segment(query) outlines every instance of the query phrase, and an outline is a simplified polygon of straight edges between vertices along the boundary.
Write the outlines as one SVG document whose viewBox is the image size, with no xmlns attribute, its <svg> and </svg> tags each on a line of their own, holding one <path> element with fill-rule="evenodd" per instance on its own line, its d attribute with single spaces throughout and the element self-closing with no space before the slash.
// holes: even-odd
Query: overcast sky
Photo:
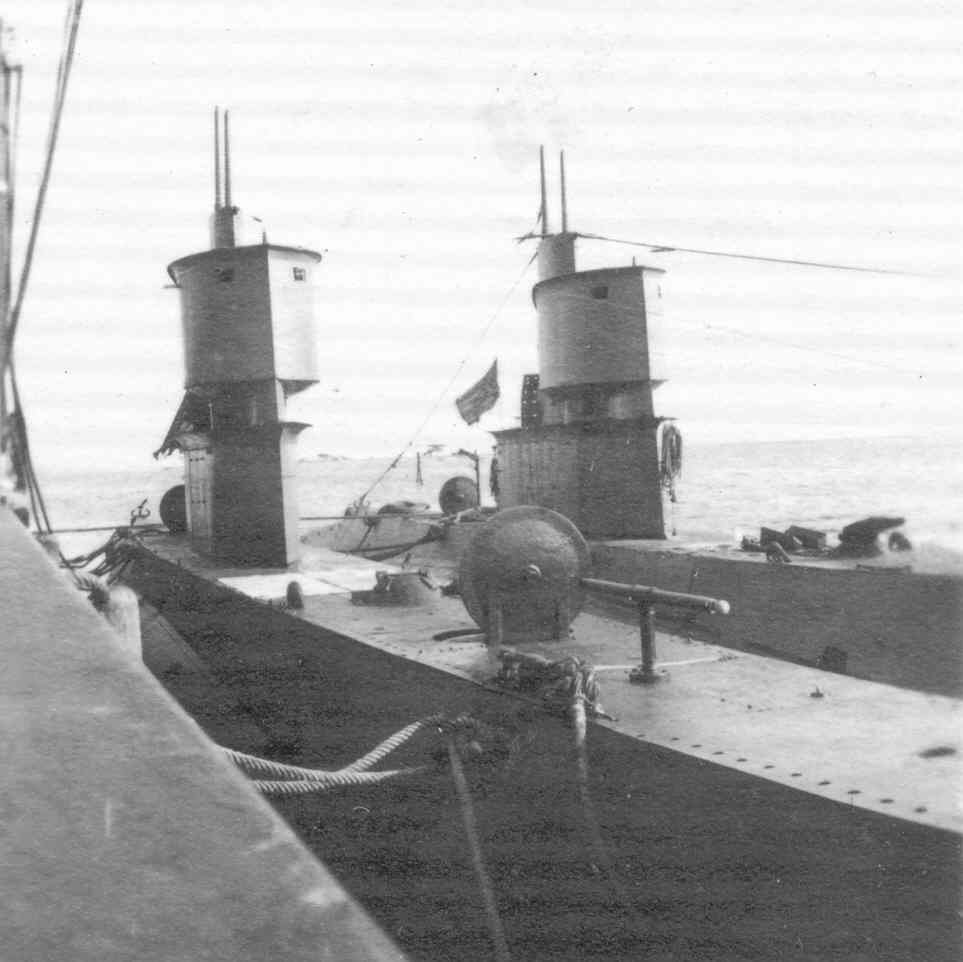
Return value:
<svg viewBox="0 0 963 962">
<path fill-rule="evenodd" d="M 271 241 L 323 251 L 319 337 L 322 382 L 301 397 L 294 414 L 315 426 L 302 436 L 302 453 L 394 453 L 407 442 L 467 358 L 419 440 L 488 448 L 488 434 L 460 426 L 452 399 L 499 357 L 504 398 L 482 427 L 514 425 L 521 375 L 535 369 L 534 267 L 514 287 L 533 249 L 513 239 L 535 226 L 538 144 L 566 150 L 570 222 L 575 229 L 663 244 L 892 268 L 929 276 L 883 276 L 774 266 L 579 242 L 580 267 L 642 262 L 667 269 L 664 326 L 658 341 L 669 381 L 656 395 L 658 413 L 677 416 L 690 439 L 801 438 L 847 435 L 960 434 L 960 251 L 963 243 L 961 16 L 957 2 L 648 2 L 605 0 L 570 8 L 558 3 L 373 2 L 341 5 L 294 2 L 86 2 L 53 180 L 16 353 L 38 463 L 148 464 L 181 398 L 183 375 L 177 293 L 165 288 L 167 262 L 205 247 L 211 202 L 211 107 L 231 106 L 235 202 L 265 223 Z M 17 227 L 22 242 L 39 172 L 66 7 L 62 0 L 6 0 L 4 16 L 25 72 Z"/>
</svg>

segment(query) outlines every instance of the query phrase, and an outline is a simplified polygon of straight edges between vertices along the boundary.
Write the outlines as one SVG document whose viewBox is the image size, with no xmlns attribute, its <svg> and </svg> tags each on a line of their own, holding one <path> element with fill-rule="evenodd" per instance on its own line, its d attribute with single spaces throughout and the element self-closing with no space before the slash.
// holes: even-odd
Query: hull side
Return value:
<svg viewBox="0 0 963 962">
<path fill-rule="evenodd" d="M 434 711 L 471 712 L 509 737 L 509 751 L 473 767 L 470 774 L 482 841 L 510 945 L 519 957 L 530 959 L 696 958 L 731 959 L 956 959 L 960 949 L 960 838 L 955 834 L 856 809 L 591 725 L 589 731 L 590 787 L 605 849 L 600 854 L 579 795 L 571 727 L 516 697 L 492 691 L 437 669 L 378 650 L 214 586 L 180 567 L 145 554 L 132 573 L 132 584 L 183 634 L 221 688 L 230 691 L 279 757 L 322 768 L 343 765 L 413 719 Z M 483 958 L 490 951 L 456 798 L 443 766 L 415 780 L 339 794 L 281 800 L 277 807 L 341 880 L 416 959 Z M 189 710 L 205 706 L 204 688 L 175 674 L 163 679 Z M 422 742 L 397 760 L 416 764 L 440 746 Z"/>
<path fill-rule="evenodd" d="M 952 575 L 918 574 L 894 568 L 874 567 L 839 562 L 772 564 L 757 556 L 690 549 L 667 549 L 664 543 L 626 541 L 593 543 L 593 566 L 597 577 L 634 583 L 653 584 L 665 589 L 726 598 L 732 605 L 731 614 L 725 619 L 690 618 L 714 643 L 817 666 L 832 648 L 844 660 L 846 675 L 954 697 L 963 697 L 963 579 Z"/>
</svg>

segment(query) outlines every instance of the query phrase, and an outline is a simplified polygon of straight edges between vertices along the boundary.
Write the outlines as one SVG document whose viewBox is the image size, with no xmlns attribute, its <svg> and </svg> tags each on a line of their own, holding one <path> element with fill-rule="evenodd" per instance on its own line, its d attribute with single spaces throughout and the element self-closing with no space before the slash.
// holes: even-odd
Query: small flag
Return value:
<svg viewBox="0 0 963 962">
<path fill-rule="evenodd" d="M 455 404 L 462 418 L 470 425 L 476 423 L 482 414 L 491 409 L 499 399 L 500 395 L 498 380 L 497 359 L 487 372 L 478 382 L 457 398 Z"/>
</svg>

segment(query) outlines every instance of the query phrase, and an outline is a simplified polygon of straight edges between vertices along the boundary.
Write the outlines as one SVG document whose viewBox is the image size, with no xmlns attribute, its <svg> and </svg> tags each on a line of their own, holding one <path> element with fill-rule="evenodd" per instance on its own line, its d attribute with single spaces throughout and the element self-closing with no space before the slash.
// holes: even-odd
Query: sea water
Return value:
<svg viewBox="0 0 963 962">
<path fill-rule="evenodd" d="M 930 543 L 963 552 L 963 441 L 904 437 L 783 442 L 686 444 L 677 500 L 667 520 L 679 539 L 736 545 L 744 534 L 757 536 L 761 524 L 781 530 L 792 523 L 833 533 L 849 522 L 875 513 L 906 518 L 905 533 L 915 543 Z M 425 503 L 435 510 L 441 483 L 455 475 L 474 476 L 474 467 L 468 459 L 444 452 L 421 457 L 422 484 L 418 485 L 415 453 L 409 453 L 391 470 L 392 457 L 356 459 L 322 455 L 299 462 L 298 484 L 300 515 L 321 518 L 341 515 L 350 504 L 366 493 L 372 506 L 403 499 Z M 137 470 L 52 470 L 40 477 L 54 528 L 123 524 L 146 497 L 151 514 L 147 521 L 158 521 L 158 504 L 165 490 L 182 481 L 181 459 L 177 455 Z M 484 500 L 491 502 L 488 487 L 488 461 L 483 459 L 481 475 Z"/>
</svg>

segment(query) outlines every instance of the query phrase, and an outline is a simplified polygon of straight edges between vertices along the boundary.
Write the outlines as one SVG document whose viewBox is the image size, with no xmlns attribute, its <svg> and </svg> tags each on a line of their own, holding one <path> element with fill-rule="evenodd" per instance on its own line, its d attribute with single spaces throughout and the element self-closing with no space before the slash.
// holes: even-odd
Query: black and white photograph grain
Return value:
<svg viewBox="0 0 963 962">
<path fill-rule="evenodd" d="M 356 5 L 295 0 L 6 0 L 0 13 L 0 962 L 959 962 L 963 941 L 963 7 L 948 0 L 376 0 Z"/>
</svg>

